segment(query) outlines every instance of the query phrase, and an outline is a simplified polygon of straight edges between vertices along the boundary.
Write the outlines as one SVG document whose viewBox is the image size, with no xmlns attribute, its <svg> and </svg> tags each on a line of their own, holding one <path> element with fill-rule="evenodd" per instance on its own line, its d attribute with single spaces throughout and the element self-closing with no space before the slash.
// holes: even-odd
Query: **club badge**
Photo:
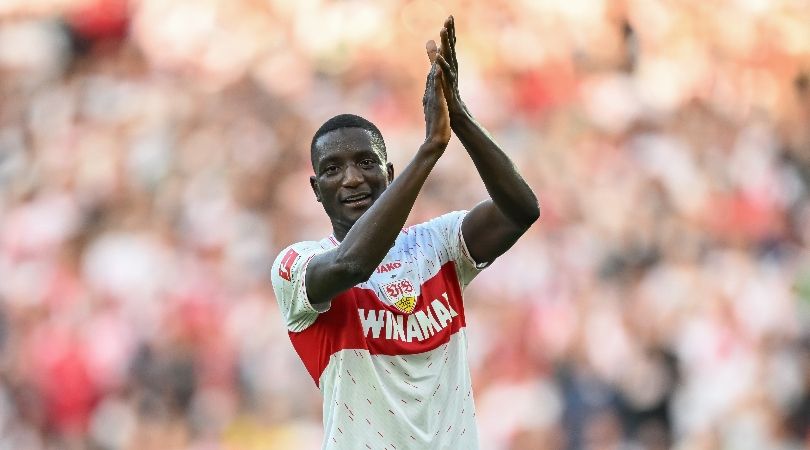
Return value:
<svg viewBox="0 0 810 450">
<path fill-rule="evenodd" d="M 409 314 L 413 312 L 416 306 L 417 298 L 413 286 L 410 281 L 405 279 L 406 280 L 398 280 L 381 286 L 386 297 L 392 305 L 404 313 Z"/>
</svg>

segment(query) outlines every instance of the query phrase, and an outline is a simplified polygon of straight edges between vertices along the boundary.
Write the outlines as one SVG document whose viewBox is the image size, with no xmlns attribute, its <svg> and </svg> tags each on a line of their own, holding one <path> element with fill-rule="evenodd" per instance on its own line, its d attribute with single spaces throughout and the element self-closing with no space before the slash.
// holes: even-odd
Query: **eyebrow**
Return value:
<svg viewBox="0 0 810 450">
<path fill-rule="evenodd" d="M 326 156 L 317 161 L 319 166 L 320 166 L 337 161 L 339 159 L 338 157 L 329 155 L 331 156 Z"/>
<path fill-rule="evenodd" d="M 355 157 L 361 158 L 372 157 L 379 161 L 382 161 L 382 157 L 372 148 L 365 149 L 359 150 Z M 317 161 L 319 167 L 323 166 L 323 165 L 336 162 L 342 158 L 333 153 L 332 154 L 325 156 L 321 159 Z"/>
<path fill-rule="evenodd" d="M 373 156 L 375 158 L 379 160 L 383 160 L 382 159 L 378 153 L 372 149 L 370 147 L 369 149 L 365 149 L 360 151 L 358 155 L 358 156 L 363 157 Z"/>
</svg>

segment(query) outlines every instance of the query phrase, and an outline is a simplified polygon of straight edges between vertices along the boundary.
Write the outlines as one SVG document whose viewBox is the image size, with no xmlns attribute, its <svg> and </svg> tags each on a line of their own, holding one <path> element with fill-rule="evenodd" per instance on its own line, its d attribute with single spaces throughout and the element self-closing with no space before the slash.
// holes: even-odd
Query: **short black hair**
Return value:
<svg viewBox="0 0 810 450">
<path fill-rule="evenodd" d="M 372 144 L 380 150 L 384 161 L 382 162 L 387 162 L 387 153 L 384 140 L 381 132 L 373 123 L 360 116 L 352 114 L 341 114 L 328 119 L 315 133 L 311 142 L 311 157 L 313 169 L 315 166 L 316 142 L 322 136 L 331 131 L 342 128 L 360 128 L 366 130 L 371 134 Z"/>
</svg>

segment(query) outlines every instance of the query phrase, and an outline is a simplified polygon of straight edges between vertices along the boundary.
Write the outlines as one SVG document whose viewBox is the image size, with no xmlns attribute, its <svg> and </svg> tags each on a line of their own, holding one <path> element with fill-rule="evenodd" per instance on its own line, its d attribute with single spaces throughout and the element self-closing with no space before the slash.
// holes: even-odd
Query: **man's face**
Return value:
<svg viewBox="0 0 810 450">
<path fill-rule="evenodd" d="M 357 220 L 381 195 L 393 178 L 393 166 L 382 158 L 381 152 L 373 142 L 371 133 L 361 128 L 341 128 L 326 133 L 317 140 L 313 158 L 315 175 L 309 179 L 317 199 L 321 202 L 334 227 L 341 230 L 345 233 Z"/>
</svg>

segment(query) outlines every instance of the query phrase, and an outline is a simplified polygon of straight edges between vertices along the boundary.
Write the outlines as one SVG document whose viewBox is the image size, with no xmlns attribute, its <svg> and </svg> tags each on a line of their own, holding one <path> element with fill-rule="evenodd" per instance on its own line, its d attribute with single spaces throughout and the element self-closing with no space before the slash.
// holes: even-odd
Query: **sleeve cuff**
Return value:
<svg viewBox="0 0 810 450">
<path fill-rule="evenodd" d="M 309 298 L 308 293 L 306 289 L 306 273 L 308 269 L 308 265 L 309 263 L 315 255 L 313 253 L 307 260 L 304 264 L 302 268 L 301 275 L 301 285 L 300 289 L 301 295 L 305 308 L 310 311 L 318 314 L 323 313 L 329 310 L 331 306 L 331 301 L 326 303 L 321 306 L 317 306 L 312 303 Z"/>
<path fill-rule="evenodd" d="M 477 270 L 482 270 L 490 265 L 492 261 L 486 262 L 477 262 L 472 256 L 469 251 L 462 231 L 462 227 L 460 225 L 458 230 L 460 245 L 463 255 L 471 265 L 473 267 Z"/>
</svg>

